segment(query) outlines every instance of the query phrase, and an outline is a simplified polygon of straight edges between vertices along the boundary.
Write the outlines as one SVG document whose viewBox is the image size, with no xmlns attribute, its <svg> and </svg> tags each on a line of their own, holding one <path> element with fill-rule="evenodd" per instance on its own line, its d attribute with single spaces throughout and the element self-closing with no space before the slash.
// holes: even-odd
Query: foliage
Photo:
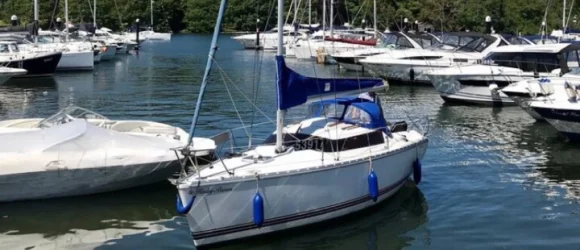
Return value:
<svg viewBox="0 0 580 250">
<path fill-rule="evenodd" d="M 380 29 L 401 26 L 403 18 L 408 18 L 410 22 L 418 21 L 431 24 L 438 30 L 446 31 L 464 29 L 483 31 L 485 16 L 492 16 L 494 29 L 499 32 L 533 34 L 538 33 L 547 7 L 547 22 L 549 31 L 562 26 L 562 0 L 377 0 L 377 25 Z M 168 31 L 209 32 L 213 29 L 220 0 L 155 0 L 153 6 L 155 31 Z M 256 19 L 260 19 L 259 28 L 263 30 L 272 28 L 276 23 L 275 0 L 229 0 L 223 29 L 227 31 L 254 31 L 256 27 Z M 121 31 L 134 24 L 135 19 L 139 18 L 142 25 L 150 25 L 150 0 L 97 0 L 97 22 L 99 26 Z M 342 24 L 346 22 L 359 26 L 364 18 L 368 26 L 372 26 L 373 18 L 373 0 L 335 0 L 335 24 Z M 14 13 L 19 16 L 21 23 L 33 21 L 33 0 L 0 0 L 0 20 L 6 24 Z M 64 0 L 39 0 L 40 26 L 46 29 L 58 17 L 64 18 Z M 94 0 L 68 0 L 70 20 L 74 23 L 87 22 L 92 24 L 92 12 Z M 322 18 L 323 0 L 310 0 L 312 4 L 312 23 L 319 23 Z M 299 12 L 296 14 L 297 22 L 308 23 L 308 0 L 300 0 Z M 290 7 L 291 0 L 286 0 L 285 18 Z M 575 5 L 572 14 L 574 17 L 580 7 Z M 570 23 L 572 28 L 577 28 L 572 17 Z M 293 20 L 294 10 L 288 20 Z M 330 8 L 329 0 L 326 5 Z"/>
</svg>

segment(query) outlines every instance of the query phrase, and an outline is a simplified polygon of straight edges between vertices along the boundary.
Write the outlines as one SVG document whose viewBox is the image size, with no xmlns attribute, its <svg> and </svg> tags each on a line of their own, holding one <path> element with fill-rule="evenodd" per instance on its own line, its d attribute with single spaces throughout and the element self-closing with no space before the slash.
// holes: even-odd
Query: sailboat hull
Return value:
<svg viewBox="0 0 580 250">
<path fill-rule="evenodd" d="M 94 69 L 94 63 L 95 57 L 93 51 L 82 51 L 80 52 L 64 52 L 57 66 L 57 71 L 89 71 Z"/>
<path fill-rule="evenodd" d="M 192 185 L 189 189 L 179 189 L 180 197 L 189 197 L 182 202 L 188 202 L 194 193 L 198 195 L 191 210 L 187 215 L 195 246 L 205 246 L 289 229 L 321 222 L 350 214 L 375 205 L 395 194 L 406 181 L 412 172 L 414 161 L 423 157 L 427 147 L 427 139 L 398 150 L 379 156 L 372 160 L 372 167 L 378 178 L 379 195 L 375 203 L 369 195 L 368 175 L 370 167 L 368 159 L 353 162 L 349 162 L 336 166 L 320 167 L 300 173 L 282 173 L 272 177 L 262 176 L 257 184 L 254 178 L 244 181 L 233 181 L 200 186 Z M 260 227 L 253 223 L 253 209 L 252 201 L 257 190 L 263 198 L 264 220 Z"/>
</svg>

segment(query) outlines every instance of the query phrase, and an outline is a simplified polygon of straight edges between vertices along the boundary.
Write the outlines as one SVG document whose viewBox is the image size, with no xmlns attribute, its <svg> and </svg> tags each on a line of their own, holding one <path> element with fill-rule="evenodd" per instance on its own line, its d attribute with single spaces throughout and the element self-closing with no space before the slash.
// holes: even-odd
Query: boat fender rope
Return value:
<svg viewBox="0 0 580 250">
<path fill-rule="evenodd" d="M 179 194 L 177 194 L 176 204 L 176 208 L 179 214 L 186 214 L 190 211 L 195 200 L 196 196 L 193 196 L 191 200 L 184 206 L 183 206 L 181 198 Z"/>
<path fill-rule="evenodd" d="M 376 202 L 378 198 L 379 194 L 378 185 L 378 179 L 373 169 L 372 168 L 368 175 L 367 179 L 369 188 L 369 195 L 374 202 Z"/>
<path fill-rule="evenodd" d="M 421 182 L 422 176 L 422 167 L 421 163 L 419 159 L 416 159 L 413 164 L 413 178 L 416 184 L 418 184 Z"/>
</svg>

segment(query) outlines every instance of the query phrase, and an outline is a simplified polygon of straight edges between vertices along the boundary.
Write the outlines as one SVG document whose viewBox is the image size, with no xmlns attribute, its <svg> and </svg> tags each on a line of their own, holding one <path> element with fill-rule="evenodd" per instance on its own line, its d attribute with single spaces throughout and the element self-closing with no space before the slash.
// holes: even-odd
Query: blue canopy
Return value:
<svg viewBox="0 0 580 250">
<path fill-rule="evenodd" d="M 367 113 L 369 119 L 365 121 L 355 120 L 352 119 L 345 114 L 344 120 L 345 122 L 359 125 L 359 126 L 371 129 L 386 129 L 387 125 L 382 112 L 381 108 L 375 102 L 362 102 L 352 103 L 350 108 L 356 108 L 363 111 Z"/>
<path fill-rule="evenodd" d="M 377 87 L 383 85 L 382 79 L 345 79 L 341 78 L 337 79 L 327 78 L 316 78 L 303 76 L 295 72 L 286 66 L 283 56 L 276 56 L 278 77 L 277 80 L 277 105 L 280 110 L 284 110 L 306 103 L 309 96 L 337 93 L 345 91 L 352 91 L 367 88 Z"/>
</svg>

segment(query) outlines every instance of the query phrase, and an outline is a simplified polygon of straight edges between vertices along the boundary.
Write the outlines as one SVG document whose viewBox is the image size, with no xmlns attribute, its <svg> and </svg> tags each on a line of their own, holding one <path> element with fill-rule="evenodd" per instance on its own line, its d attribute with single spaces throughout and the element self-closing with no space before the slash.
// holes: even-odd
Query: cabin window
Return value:
<svg viewBox="0 0 580 250">
<path fill-rule="evenodd" d="M 346 111 L 344 118 L 344 120 L 351 123 L 360 124 L 370 124 L 371 120 L 371 119 L 370 115 L 366 112 L 354 106 L 349 106 Z"/>
<path fill-rule="evenodd" d="M 580 61 L 578 55 L 578 51 L 570 51 L 566 53 L 566 60 L 569 67 L 580 67 Z"/>
<path fill-rule="evenodd" d="M 314 150 L 324 152 L 333 152 L 351 150 L 380 144 L 384 143 L 384 138 L 381 130 L 375 130 L 366 134 L 362 134 L 346 138 L 335 140 L 313 136 L 305 134 L 283 134 L 283 143 L 285 147 L 293 147 L 295 151 L 306 150 Z M 276 142 L 276 134 L 273 134 L 268 137 L 264 143 L 272 145 Z"/>
<path fill-rule="evenodd" d="M 420 39 L 421 43 L 421 45 L 424 49 L 425 48 L 432 45 L 432 40 L 428 39 Z"/>
<path fill-rule="evenodd" d="M 10 51 L 8 45 L 9 44 L 0 44 L 0 53 L 10 53 Z"/>
<path fill-rule="evenodd" d="M 16 44 L 10 44 L 9 46 L 11 51 L 14 52 L 19 52 L 19 50 Z"/>
<path fill-rule="evenodd" d="M 487 47 L 489 42 L 486 39 L 482 38 L 478 38 L 468 43 L 464 46 L 458 49 L 458 51 L 469 52 L 481 52 Z"/>
<path fill-rule="evenodd" d="M 489 58 L 496 64 L 500 66 L 518 68 L 524 71 L 529 72 L 550 72 L 557 68 L 561 68 L 558 61 L 557 54 L 549 53 L 493 53 Z"/>
<path fill-rule="evenodd" d="M 342 117 L 345 108 L 344 105 L 335 103 L 315 103 L 309 106 L 308 118 L 309 117 L 319 117 L 317 116 L 332 117 L 338 118 Z"/>
<path fill-rule="evenodd" d="M 399 37 L 397 41 L 397 47 L 413 48 L 413 46 L 410 42 L 406 37 Z"/>
<path fill-rule="evenodd" d="M 509 45 L 504 39 L 500 39 L 500 43 L 499 43 L 498 47 L 501 46 L 505 46 Z M 522 44 L 521 40 L 518 40 L 516 37 L 516 44 Z"/>
<path fill-rule="evenodd" d="M 388 45 L 391 44 L 396 44 L 397 42 L 397 36 L 393 34 L 388 34 L 383 36 L 383 43 Z"/>
</svg>

